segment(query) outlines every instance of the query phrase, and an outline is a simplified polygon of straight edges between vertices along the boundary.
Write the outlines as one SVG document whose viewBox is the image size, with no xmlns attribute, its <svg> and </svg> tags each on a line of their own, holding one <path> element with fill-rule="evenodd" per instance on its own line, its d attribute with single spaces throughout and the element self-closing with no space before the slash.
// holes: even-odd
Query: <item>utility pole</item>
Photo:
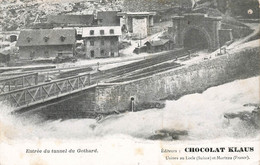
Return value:
<svg viewBox="0 0 260 165">
<path fill-rule="evenodd" d="M 139 44 L 141 48 L 141 33 L 139 33 Z"/>
</svg>

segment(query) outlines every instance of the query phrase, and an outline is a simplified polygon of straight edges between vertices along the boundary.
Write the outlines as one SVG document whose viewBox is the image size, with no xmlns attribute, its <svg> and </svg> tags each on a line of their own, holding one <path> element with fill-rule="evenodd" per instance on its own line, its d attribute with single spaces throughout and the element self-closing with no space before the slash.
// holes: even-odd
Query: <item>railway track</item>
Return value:
<svg viewBox="0 0 260 165">
<path fill-rule="evenodd" d="M 189 55 L 189 52 L 183 49 L 175 51 L 164 53 L 164 54 L 156 56 L 157 57 L 150 58 L 136 62 L 129 64 L 110 69 L 91 74 L 91 80 L 92 82 L 105 81 L 109 79 L 118 79 L 119 82 L 124 81 L 119 79 L 124 79 L 125 75 L 129 75 L 134 74 L 137 72 L 143 72 L 149 75 L 148 72 L 150 72 L 150 74 L 169 69 L 179 66 L 181 65 L 174 62 L 170 64 L 162 64 L 164 63 L 171 60 L 175 60 L 177 58 L 183 57 Z M 132 76 L 132 78 L 137 77 L 139 76 Z M 139 74 L 141 73 L 136 73 Z"/>
</svg>

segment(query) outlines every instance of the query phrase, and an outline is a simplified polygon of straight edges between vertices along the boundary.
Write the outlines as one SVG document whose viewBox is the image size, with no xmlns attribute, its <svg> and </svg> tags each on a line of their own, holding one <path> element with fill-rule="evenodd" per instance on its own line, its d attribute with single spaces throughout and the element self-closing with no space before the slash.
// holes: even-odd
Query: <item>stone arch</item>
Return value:
<svg viewBox="0 0 260 165">
<path fill-rule="evenodd" d="M 181 42 L 181 46 L 182 44 L 184 47 L 184 42 L 185 36 L 188 32 L 192 30 L 196 30 L 200 32 L 201 32 L 206 39 L 208 44 L 208 50 L 211 50 L 213 45 L 212 44 L 212 39 L 210 35 L 206 29 L 204 27 L 200 26 L 189 26 L 185 28 L 181 31 L 180 40 Z"/>
<path fill-rule="evenodd" d="M 173 24 L 172 31 L 175 43 L 175 47 L 183 48 L 183 47 L 188 45 L 184 44 L 183 46 L 184 36 L 188 31 L 190 35 L 188 38 L 194 39 L 192 40 L 187 39 L 185 43 L 186 43 L 191 46 L 196 47 L 190 41 L 195 41 L 196 37 L 201 37 L 202 35 L 205 39 L 203 40 L 208 42 L 208 51 L 213 51 L 219 48 L 219 36 L 218 31 L 220 30 L 221 26 L 221 17 L 210 17 L 204 14 L 200 14 L 192 13 L 189 14 L 185 14 L 181 16 L 176 16 L 172 18 Z M 198 45 L 202 45 L 201 46 L 206 44 L 206 42 L 202 43 L 198 43 Z M 193 29 L 194 33 L 191 31 L 189 31 Z"/>
</svg>

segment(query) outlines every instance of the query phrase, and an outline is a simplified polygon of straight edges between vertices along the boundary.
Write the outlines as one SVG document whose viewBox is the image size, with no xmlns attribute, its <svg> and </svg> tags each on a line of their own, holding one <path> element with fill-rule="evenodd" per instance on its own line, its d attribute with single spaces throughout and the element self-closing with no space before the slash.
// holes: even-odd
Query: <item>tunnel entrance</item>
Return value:
<svg viewBox="0 0 260 165">
<path fill-rule="evenodd" d="M 209 47 L 208 41 L 205 35 L 202 31 L 195 29 L 190 29 L 190 30 L 185 33 L 187 34 L 184 34 L 184 41 L 183 39 L 184 48 L 189 50 L 193 49 L 200 50 L 208 49 Z"/>
</svg>

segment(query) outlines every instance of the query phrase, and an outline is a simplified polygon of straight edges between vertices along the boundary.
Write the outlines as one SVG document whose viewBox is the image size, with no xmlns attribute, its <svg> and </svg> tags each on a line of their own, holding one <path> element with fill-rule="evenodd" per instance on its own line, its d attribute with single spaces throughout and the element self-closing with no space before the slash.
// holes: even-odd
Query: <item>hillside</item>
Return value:
<svg viewBox="0 0 260 165">
<path fill-rule="evenodd" d="M 0 19 L 2 30 L 14 30 L 28 27 L 31 23 L 45 19 L 47 15 L 54 14 L 92 14 L 99 11 L 122 10 L 122 2 L 118 1 L 119 2 L 107 3 L 102 3 L 93 1 L 89 1 L 65 0 L 59 0 L 55 1 L 47 0 L 41 1 L 20 1 L 16 3 L 8 1 L 1 4 L 1 13 Z"/>
<path fill-rule="evenodd" d="M 258 0 L 235 0 L 237 1 L 229 0 L 54 0 L 2 0 L 1 4 L 0 15 L 0 19 L 1 25 L 0 30 L 14 30 L 28 27 L 31 23 L 39 21 L 45 19 L 47 15 L 52 14 L 91 14 L 100 11 L 118 10 L 127 11 L 137 12 L 144 11 L 156 11 L 163 16 L 167 21 L 171 16 L 180 12 L 189 12 L 193 11 L 198 12 L 209 11 L 216 11 L 216 13 L 224 14 L 228 16 L 234 17 L 255 18 L 259 18 L 259 7 Z M 211 12 L 206 14 L 215 14 Z"/>
</svg>

